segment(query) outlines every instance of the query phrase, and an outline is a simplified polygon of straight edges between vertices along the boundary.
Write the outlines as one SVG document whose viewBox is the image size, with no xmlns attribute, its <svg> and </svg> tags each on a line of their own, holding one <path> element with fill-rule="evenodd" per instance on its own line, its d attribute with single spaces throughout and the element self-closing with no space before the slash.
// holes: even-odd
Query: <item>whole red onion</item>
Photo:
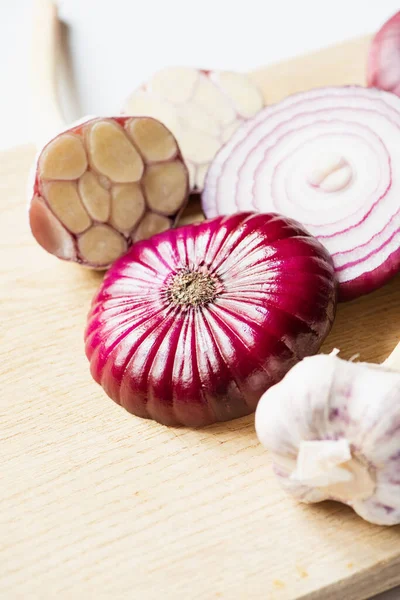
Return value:
<svg viewBox="0 0 400 600">
<path fill-rule="evenodd" d="M 170 425 L 201 426 L 242 416 L 254 411 L 261 394 L 280 379 L 300 359 L 317 351 L 331 327 L 335 312 L 336 288 L 331 259 L 319 242 L 305 232 L 297 222 L 274 214 L 265 215 L 242 213 L 168 231 L 133 245 L 125 256 L 118 259 L 109 270 L 92 304 L 85 335 L 87 356 L 90 361 L 92 375 L 114 401 L 136 415 Z"/>
<path fill-rule="evenodd" d="M 375 36 L 370 47 L 367 64 L 367 85 L 373 87 L 392 92 L 400 97 L 400 11 L 393 15 L 382 27 Z"/>
</svg>

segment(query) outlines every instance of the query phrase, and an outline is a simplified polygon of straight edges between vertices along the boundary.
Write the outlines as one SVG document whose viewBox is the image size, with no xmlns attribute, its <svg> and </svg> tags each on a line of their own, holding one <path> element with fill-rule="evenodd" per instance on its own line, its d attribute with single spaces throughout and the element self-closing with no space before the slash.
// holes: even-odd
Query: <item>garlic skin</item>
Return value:
<svg viewBox="0 0 400 600">
<path fill-rule="evenodd" d="M 329 499 L 349 505 L 365 520 L 380 525 L 394 525 L 400 523 L 400 373 L 383 366 L 345 361 L 333 355 L 319 355 L 304 359 L 290 370 L 283 380 L 268 390 L 262 397 L 256 410 L 255 421 L 257 435 L 261 443 L 271 452 L 275 472 L 284 489 L 303 503 L 314 503 Z"/>
</svg>

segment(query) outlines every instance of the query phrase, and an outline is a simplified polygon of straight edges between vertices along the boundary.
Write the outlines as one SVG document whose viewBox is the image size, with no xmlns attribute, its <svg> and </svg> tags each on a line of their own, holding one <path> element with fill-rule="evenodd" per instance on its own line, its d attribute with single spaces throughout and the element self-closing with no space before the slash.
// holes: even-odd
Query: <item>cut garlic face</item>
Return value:
<svg viewBox="0 0 400 600">
<path fill-rule="evenodd" d="M 189 175 L 174 136 L 162 123 L 147 117 L 118 117 L 85 120 L 58 135 L 45 145 L 39 156 L 35 169 L 33 187 L 29 189 L 30 201 L 29 217 L 32 233 L 40 245 L 49 252 L 65 260 L 75 261 L 94 268 L 106 268 L 127 250 L 131 244 L 172 227 L 186 205 L 189 191 Z"/>
<path fill-rule="evenodd" d="M 275 472 L 284 489 L 303 503 L 314 503 L 329 499 L 348 504 L 365 520 L 382 525 L 400 524 L 400 374 L 397 370 L 400 349 L 398 348 L 382 366 L 344 361 L 336 356 L 319 355 L 303 359 L 280 382 L 265 393 L 259 402 L 256 413 L 256 432 L 261 443 L 271 452 Z"/>
<path fill-rule="evenodd" d="M 206 174 L 210 163 L 220 148 L 244 121 L 256 114 L 265 105 L 261 92 L 246 75 L 234 72 L 216 71 L 207 71 L 183 67 L 175 67 L 160 70 L 141 88 L 133 92 L 123 106 L 123 114 L 151 116 L 165 124 L 172 132 L 178 141 L 190 174 L 191 190 L 202 191 Z"/>
</svg>

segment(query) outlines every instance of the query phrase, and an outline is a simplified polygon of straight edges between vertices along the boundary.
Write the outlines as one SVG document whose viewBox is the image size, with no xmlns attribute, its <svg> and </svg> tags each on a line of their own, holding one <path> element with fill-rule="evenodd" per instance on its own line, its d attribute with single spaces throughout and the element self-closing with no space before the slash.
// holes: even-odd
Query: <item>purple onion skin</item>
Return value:
<svg viewBox="0 0 400 600">
<path fill-rule="evenodd" d="M 255 410 L 259 399 L 266 389 L 279 381 L 294 364 L 306 356 L 316 353 L 331 328 L 336 309 L 336 283 L 332 261 L 326 250 L 295 221 L 275 214 L 239 213 L 168 231 L 136 244 L 110 268 L 92 303 L 85 334 L 86 353 L 91 365 L 92 376 L 112 399 L 130 412 L 140 417 L 153 419 L 165 425 L 198 427 L 247 415 Z M 202 276 L 212 287 L 211 298 L 202 286 L 189 298 L 179 282 L 182 273 L 189 273 L 189 277 Z M 179 290 L 174 297 L 171 290 Z M 184 299 L 180 303 L 182 288 Z"/>
<path fill-rule="evenodd" d="M 338 302 L 345 302 L 357 299 L 361 296 L 375 291 L 389 282 L 399 273 L 400 257 L 400 248 L 392 253 L 384 263 L 372 271 L 368 272 L 353 280 L 341 283 L 338 289 Z"/>
<path fill-rule="evenodd" d="M 382 27 L 375 36 L 370 47 L 367 64 L 367 86 L 389 91 L 400 97 L 400 12 L 396 12 Z"/>
</svg>

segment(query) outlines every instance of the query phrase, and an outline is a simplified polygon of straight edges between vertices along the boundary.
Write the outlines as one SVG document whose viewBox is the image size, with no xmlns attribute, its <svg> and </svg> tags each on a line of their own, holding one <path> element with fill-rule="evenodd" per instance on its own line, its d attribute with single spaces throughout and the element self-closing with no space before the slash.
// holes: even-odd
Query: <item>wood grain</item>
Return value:
<svg viewBox="0 0 400 600">
<path fill-rule="evenodd" d="M 101 275 L 55 260 L 34 243 L 26 222 L 25 183 L 35 150 L 26 146 L 0 156 L 0 311 L 1 361 L 0 450 L 2 455 L 0 511 L 0 597 L 9 600 L 69 600 L 73 598 L 119 599 L 224 600 L 360 600 L 400 583 L 400 528 L 382 528 L 365 523 L 350 510 L 332 502 L 312 507 L 297 504 L 280 490 L 272 474 L 267 454 L 257 442 L 251 417 L 199 430 L 171 429 L 130 416 L 106 398 L 101 389 L 91 381 L 82 341 L 86 312 Z M 400 337 L 400 277 L 383 289 L 367 297 L 339 307 L 337 321 L 323 349 L 341 348 L 346 358 L 360 351 L 363 360 L 383 360 Z M 361 82 L 365 40 L 280 66 L 281 74 L 288 74 L 277 95 L 301 86 L 316 85 L 324 74 L 327 83 Z M 271 97 L 279 67 L 259 73 Z"/>
<path fill-rule="evenodd" d="M 372 36 L 364 36 L 350 40 L 338 45 L 325 48 L 315 53 L 307 54 L 294 59 L 274 64 L 267 68 L 262 68 L 251 73 L 252 78 L 262 90 L 267 103 L 275 103 L 287 95 L 313 88 L 326 86 L 364 84 L 365 78 L 366 60 L 370 42 Z"/>
</svg>

